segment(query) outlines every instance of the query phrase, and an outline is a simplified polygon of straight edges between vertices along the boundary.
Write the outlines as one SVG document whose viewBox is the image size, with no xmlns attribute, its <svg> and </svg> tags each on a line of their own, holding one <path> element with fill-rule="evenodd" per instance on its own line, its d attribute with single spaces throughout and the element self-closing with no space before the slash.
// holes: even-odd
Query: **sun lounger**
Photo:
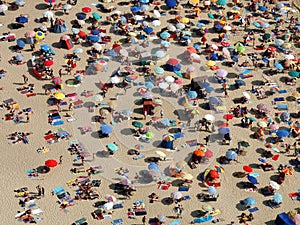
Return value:
<svg viewBox="0 0 300 225">
<path fill-rule="evenodd" d="M 211 216 L 206 216 L 208 217 L 195 218 L 193 221 L 194 224 L 198 224 L 210 221 L 214 220 L 213 219 L 213 217 Z"/>
<path fill-rule="evenodd" d="M 288 110 L 288 105 L 286 104 L 277 104 L 277 109 L 280 110 Z"/>
</svg>

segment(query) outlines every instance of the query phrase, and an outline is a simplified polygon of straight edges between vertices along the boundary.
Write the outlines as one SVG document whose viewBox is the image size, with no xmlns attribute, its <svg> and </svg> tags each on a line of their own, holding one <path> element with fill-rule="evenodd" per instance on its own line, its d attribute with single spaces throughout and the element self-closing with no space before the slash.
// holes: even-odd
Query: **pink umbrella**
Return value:
<svg viewBox="0 0 300 225">
<path fill-rule="evenodd" d="M 223 69 L 219 69 L 216 73 L 216 76 L 220 78 L 226 78 L 226 77 L 228 73 L 227 71 Z"/>
<path fill-rule="evenodd" d="M 27 31 L 25 34 L 26 39 L 27 38 L 31 38 L 35 37 L 35 32 L 33 31 Z"/>
<path fill-rule="evenodd" d="M 211 150 L 207 149 L 206 148 L 205 157 L 209 158 L 213 157 L 213 152 Z"/>
<path fill-rule="evenodd" d="M 222 51 L 224 55 L 226 58 L 230 58 L 230 53 L 228 49 L 229 48 L 223 48 Z"/>
<path fill-rule="evenodd" d="M 218 46 L 214 44 L 213 43 L 210 47 L 212 50 L 217 51 L 219 50 Z"/>
<path fill-rule="evenodd" d="M 271 124 L 270 127 L 271 130 L 278 130 L 279 129 L 279 125 L 274 123 L 275 124 Z"/>
<path fill-rule="evenodd" d="M 187 72 L 194 72 L 195 71 L 195 67 L 191 66 L 190 65 L 187 69 Z"/>
<path fill-rule="evenodd" d="M 296 225 L 297 224 L 300 222 L 300 214 L 296 214 L 292 219 Z"/>
</svg>

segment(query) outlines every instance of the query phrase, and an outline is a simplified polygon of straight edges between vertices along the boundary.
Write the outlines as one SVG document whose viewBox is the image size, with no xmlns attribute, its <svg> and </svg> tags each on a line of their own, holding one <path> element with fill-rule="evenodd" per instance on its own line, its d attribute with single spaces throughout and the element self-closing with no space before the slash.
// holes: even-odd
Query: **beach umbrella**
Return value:
<svg viewBox="0 0 300 225">
<path fill-rule="evenodd" d="M 204 117 L 206 120 L 211 121 L 211 122 L 215 120 L 215 116 L 214 116 L 210 114 L 206 114 Z"/>
<path fill-rule="evenodd" d="M 122 177 L 120 183 L 124 185 L 128 185 L 127 186 L 133 183 L 131 181 L 130 179 L 127 178 L 129 177 L 123 176 Z"/>
<path fill-rule="evenodd" d="M 160 122 L 165 126 L 167 127 L 170 126 L 170 122 L 168 118 L 162 118 Z"/>
<path fill-rule="evenodd" d="M 242 92 L 243 96 L 247 99 L 250 100 L 251 99 L 250 95 L 246 92 Z"/>
<path fill-rule="evenodd" d="M 221 134 L 226 135 L 224 134 L 229 134 L 230 133 L 230 129 L 227 127 L 222 127 L 218 129 L 218 132 Z"/>
<path fill-rule="evenodd" d="M 243 170 L 248 173 L 252 173 L 253 171 L 252 167 L 251 167 L 247 165 L 245 166 L 243 166 Z"/>
<path fill-rule="evenodd" d="M 53 159 L 48 159 L 50 160 L 45 161 L 45 165 L 48 167 L 55 167 L 59 164 L 58 163 L 57 161 Z"/>
<path fill-rule="evenodd" d="M 23 48 L 25 47 L 25 42 L 23 40 L 19 39 L 16 41 L 18 47 Z"/>
<path fill-rule="evenodd" d="M 229 120 L 233 119 L 234 115 L 233 117 L 233 114 L 229 113 L 230 114 L 225 114 L 223 117 L 224 119 Z"/>
<path fill-rule="evenodd" d="M 155 67 L 154 70 L 155 73 L 159 75 L 165 74 L 164 73 L 164 69 L 161 67 Z"/>
<path fill-rule="evenodd" d="M 62 79 L 59 77 L 53 77 L 52 80 L 53 83 L 57 85 L 63 84 L 62 83 Z"/>
<path fill-rule="evenodd" d="M 45 34 L 43 32 L 39 31 L 35 33 L 35 37 L 38 39 L 42 39 L 45 38 Z M 42 50 L 42 46 L 46 46 L 46 44 L 42 45 L 41 44 L 41 48 Z M 51 47 L 48 45 L 47 45 L 47 46 Z"/>
<path fill-rule="evenodd" d="M 84 13 L 77 13 L 76 16 L 79 21 L 77 22 L 82 21 L 86 19 L 86 14 Z"/>
<path fill-rule="evenodd" d="M 93 35 L 97 35 L 101 32 L 99 30 L 95 29 L 96 30 L 92 30 L 91 34 Z"/>
<path fill-rule="evenodd" d="M 203 204 L 201 207 L 202 210 L 206 212 L 212 212 L 214 209 L 211 205 L 207 204 Z"/>
<path fill-rule="evenodd" d="M 103 206 L 103 210 L 106 211 L 112 210 L 113 208 L 114 203 L 112 202 L 107 202 L 109 203 L 105 203 Z"/>
<path fill-rule="evenodd" d="M 149 81 L 145 82 L 145 87 L 148 88 L 153 88 L 155 86 L 153 82 Z"/>
<path fill-rule="evenodd" d="M 164 152 L 160 151 L 155 151 L 155 152 L 159 157 L 164 158 L 166 157 L 166 154 Z"/>
<path fill-rule="evenodd" d="M 249 143 L 245 141 L 240 141 L 242 142 L 238 142 L 241 146 L 245 147 L 249 147 L 251 145 Z"/>
<path fill-rule="evenodd" d="M 149 131 L 144 135 L 148 138 L 153 138 L 154 137 L 154 133 Z"/>
<path fill-rule="evenodd" d="M 0 7 L 0 11 L 3 12 L 7 10 L 8 10 L 8 9 L 7 5 L 3 4 L 1 4 Z"/>
<path fill-rule="evenodd" d="M 170 89 L 172 92 L 176 92 L 180 89 L 180 85 L 175 83 L 171 83 L 173 84 L 170 84 Z"/>
<path fill-rule="evenodd" d="M 142 128 L 143 126 L 144 125 L 140 122 L 138 121 L 134 121 L 133 120 L 132 125 L 137 128 Z"/>
<path fill-rule="evenodd" d="M 289 43 L 285 43 L 281 45 L 282 47 L 287 49 L 291 48 L 291 44 Z"/>
<path fill-rule="evenodd" d="M 160 32 L 160 37 L 163 39 L 168 39 L 170 37 L 170 33 L 166 32 L 162 32 L 161 34 Z"/>
<path fill-rule="evenodd" d="M 175 8 L 173 7 L 177 6 L 177 4 L 176 0 L 166 0 L 166 5 L 170 8 Z"/>
<path fill-rule="evenodd" d="M 266 49 L 271 52 L 276 52 L 277 50 L 277 48 L 273 46 L 270 46 Z"/>
<path fill-rule="evenodd" d="M 283 70 L 284 68 L 280 63 L 276 62 L 275 64 L 274 62 L 274 66 L 279 70 Z"/>
<path fill-rule="evenodd" d="M 299 72 L 294 70 L 291 71 L 290 72 L 289 70 L 288 75 L 294 78 L 298 78 L 299 76 Z"/>
<path fill-rule="evenodd" d="M 58 92 L 54 94 L 53 97 L 58 100 L 62 100 L 66 97 L 65 96 L 63 93 L 59 92 Z"/>
<path fill-rule="evenodd" d="M 278 130 L 276 133 L 276 134 L 279 138 L 288 137 L 290 133 L 289 131 L 285 129 L 280 129 L 282 130 Z"/>
<path fill-rule="evenodd" d="M 295 56 L 291 54 L 288 54 L 284 56 L 284 59 L 289 60 L 294 60 L 295 58 Z"/>
<path fill-rule="evenodd" d="M 180 22 L 184 24 L 187 24 L 191 21 L 186 17 L 184 17 L 180 19 Z"/>
<path fill-rule="evenodd" d="M 20 16 L 16 18 L 16 22 L 22 24 L 28 23 L 28 18 L 24 16 Z"/>
<path fill-rule="evenodd" d="M 220 173 L 224 173 L 225 172 L 224 168 L 220 165 L 216 165 L 215 167 L 218 172 Z"/>
<path fill-rule="evenodd" d="M 159 214 L 158 216 L 157 214 L 157 219 L 158 219 L 160 223 L 165 223 L 167 219 L 165 215 L 161 214 Z"/>
<path fill-rule="evenodd" d="M 81 11 L 84 13 L 88 13 L 92 11 L 93 10 L 89 7 L 83 7 Z"/>
<path fill-rule="evenodd" d="M 99 40 L 99 36 L 95 35 L 90 35 L 92 36 L 88 36 L 87 39 L 92 42 L 98 42 Z"/>
<path fill-rule="evenodd" d="M 104 134 L 111 134 L 113 130 L 111 126 L 104 124 L 106 125 L 102 125 L 100 128 L 100 131 Z"/>
<path fill-rule="evenodd" d="M 115 84 L 120 83 L 120 78 L 116 76 L 110 78 L 111 83 Z"/>
<path fill-rule="evenodd" d="M 266 110 L 267 109 L 267 105 L 263 103 L 261 103 L 257 105 L 257 109 L 260 110 Z"/>
<path fill-rule="evenodd" d="M 109 143 L 108 142 L 107 147 L 110 151 L 114 152 L 120 149 L 119 148 L 115 143 Z"/>
<path fill-rule="evenodd" d="M 190 91 L 187 93 L 187 97 L 190 99 L 198 98 L 197 97 L 198 95 L 196 91 Z"/>
<path fill-rule="evenodd" d="M 270 129 L 273 130 L 278 130 L 279 129 L 279 125 L 275 123 L 274 123 L 270 125 Z"/>
<path fill-rule="evenodd" d="M 242 45 L 238 45 L 236 49 L 237 52 L 242 53 L 245 51 L 245 47 Z"/>
<path fill-rule="evenodd" d="M 93 46 L 94 49 L 98 51 L 101 51 L 102 49 L 102 45 L 99 43 L 94 43 Z"/>
<path fill-rule="evenodd" d="M 158 84 L 158 87 L 164 90 L 165 88 L 166 90 L 169 86 L 170 85 L 166 82 L 162 82 Z"/>
<path fill-rule="evenodd" d="M 56 0 L 45 0 L 46 3 L 51 3 L 51 4 L 56 2 Z"/>
<path fill-rule="evenodd" d="M 258 126 L 262 128 L 266 128 L 267 127 L 267 123 L 264 121 L 259 121 L 257 124 Z"/>
<path fill-rule="evenodd" d="M 216 65 L 216 62 L 211 60 L 210 60 L 206 62 L 206 65 L 210 67 L 212 67 Z"/>
<path fill-rule="evenodd" d="M 247 198 L 242 201 L 244 204 L 244 205 L 248 207 L 249 205 L 249 207 L 255 205 L 256 204 L 256 200 L 253 198 L 249 197 Z"/>
<path fill-rule="evenodd" d="M 152 25 L 156 27 L 161 25 L 161 21 L 159 20 L 153 20 L 152 23 Z"/>
<path fill-rule="evenodd" d="M 288 112 L 284 112 L 280 115 L 280 119 L 284 122 L 288 121 L 290 117 L 290 114 Z"/>
<path fill-rule="evenodd" d="M 36 36 L 34 35 L 36 35 L 34 31 L 27 31 L 25 34 L 26 39 L 27 38 L 32 38 Z"/>
<path fill-rule="evenodd" d="M 228 25 L 226 25 L 222 28 L 227 31 L 233 30 L 232 29 L 232 27 Z"/>
<path fill-rule="evenodd" d="M 181 173 L 181 178 L 187 180 L 192 180 L 193 178 L 193 176 L 191 174 L 187 173 L 183 173 L 182 175 Z"/>
<path fill-rule="evenodd" d="M 82 31 L 79 31 L 78 34 L 79 37 L 84 38 L 88 35 L 84 32 Z"/>
<path fill-rule="evenodd" d="M 162 46 L 167 48 L 168 47 L 172 46 L 171 45 L 171 43 L 167 41 L 163 40 L 161 43 Z"/>
<path fill-rule="evenodd" d="M 208 189 L 208 193 L 211 195 L 216 195 L 217 193 L 217 191 L 215 187 L 213 186 L 209 186 Z"/>
<path fill-rule="evenodd" d="M 153 14 L 154 14 L 156 18 L 160 18 L 161 16 L 160 12 L 157 10 L 153 10 Z"/>
<path fill-rule="evenodd" d="M 223 6 L 227 5 L 227 0 L 218 0 L 217 3 L 218 5 Z"/>
<path fill-rule="evenodd" d="M 180 192 L 179 191 L 175 192 L 172 192 L 171 194 L 171 198 L 174 200 L 178 200 L 182 198 L 183 196 L 184 195 Z"/>
<path fill-rule="evenodd" d="M 72 7 L 73 6 L 69 4 L 65 4 L 63 7 L 64 10 L 70 10 Z"/>
<path fill-rule="evenodd" d="M 128 116 L 132 115 L 133 111 L 128 109 L 124 110 L 122 112 L 123 115 Z"/>
<path fill-rule="evenodd" d="M 53 65 L 54 61 L 53 63 L 53 60 L 45 60 L 44 63 L 44 65 L 48 67 Z"/>
<path fill-rule="evenodd" d="M 282 195 L 278 193 L 276 193 L 275 195 L 274 193 L 273 200 L 274 202 L 278 204 L 282 203 L 283 199 Z"/>
<path fill-rule="evenodd" d="M 176 27 L 173 25 L 168 25 L 167 27 L 167 31 L 168 30 L 172 32 L 175 32 L 176 31 Z"/>
<path fill-rule="evenodd" d="M 219 178 L 219 173 L 215 170 L 210 170 L 209 175 L 212 179 L 216 179 Z"/>
<path fill-rule="evenodd" d="M 282 46 L 280 45 L 284 44 L 284 40 L 280 39 L 275 39 L 275 45 L 278 46 Z"/>
<path fill-rule="evenodd" d="M 94 100 L 97 102 L 99 102 L 103 101 L 103 96 L 101 94 L 97 94 L 94 96 Z"/>
<path fill-rule="evenodd" d="M 181 29 L 180 30 L 185 28 L 185 24 L 181 23 L 179 23 L 175 25 L 177 29 Z"/>
<path fill-rule="evenodd" d="M 49 20 L 54 18 L 54 15 L 52 11 L 47 11 L 43 13 L 43 17 L 46 18 L 50 19 Z"/>
<path fill-rule="evenodd" d="M 131 9 L 130 9 L 132 13 L 136 13 L 140 11 L 141 11 L 141 7 L 136 5 L 136 6 L 131 7 Z"/>
<path fill-rule="evenodd" d="M 223 69 L 219 69 L 216 73 L 216 76 L 224 79 L 225 78 L 227 77 L 228 73 L 227 71 Z"/>
<path fill-rule="evenodd" d="M 237 154 L 236 152 L 232 150 L 229 150 L 225 153 L 225 157 L 230 160 L 236 160 L 238 155 Z"/>
<path fill-rule="evenodd" d="M 149 34 L 153 31 L 153 28 L 151 27 L 146 27 L 142 30 L 146 33 Z"/>
<path fill-rule="evenodd" d="M 209 97 L 209 99 L 208 99 L 210 104 L 216 105 L 219 104 L 219 100 L 215 97 Z"/>
<path fill-rule="evenodd" d="M 258 180 L 253 176 L 249 175 L 247 177 L 248 181 L 252 183 L 253 184 L 259 184 Z"/>
<path fill-rule="evenodd" d="M 213 157 L 214 153 L 209 149 L 208 148 L 205 152 L 205 156 L 206 158 L 210 158 Z"/>
<path fill-rule="evenodd" d="M 276 182 L 274 181 L 270 181 L 269 184 L 274 190 L 279 190 L 280 189 L 280 185 Z"/>
<path fill-rule="evenodd" d="M 192 153 L 196 156 L 200 157 L 204 157 L 205 156 L 205 152 L 199 149 L 196 150 Z"/>
<path fill-rule="evenodd" d="M 159 170 L 159 167 L 156 163 L 152 162 L 148 165 L 148 170 Z"/>
<path fill-rule="evenodd" d="M 102 16 L 95 12 L 93 13 L 92 14 L 93 18 L 97 20 L 99 20 L 103 17 Z"/>
<path fill-rule="evenodd" d="M 165 81 L 169 83 L 173 83 L 175 80 L 176 79 L 172 76 L 167 76 L 166 78 L 165 76 Z"/>
<path fill-rule="evenodd" d="M 77 48 L 73 50 L 74 55 L 75 54 L 78 54 L 83 53 L 83 49 L 81 48 Z"/>
</svg>

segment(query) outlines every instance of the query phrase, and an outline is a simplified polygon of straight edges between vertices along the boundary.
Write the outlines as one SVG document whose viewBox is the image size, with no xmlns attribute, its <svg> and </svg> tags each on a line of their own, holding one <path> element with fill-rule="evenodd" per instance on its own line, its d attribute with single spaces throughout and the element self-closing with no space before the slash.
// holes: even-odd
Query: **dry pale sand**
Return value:
<svg viewBox="0 0 300 225">
<path fill-rule="evenodd" d="M 1 175 L 1 224 L 21 224 L 14 218 L 17 211 L 22 210 L 18 204 L 18 199 L 14 197 L 14 189 L 26 186 L 35 193 L 37 184 L 45 187 L 46 193 L 44 198 L 37 200 L 37 204 L 43 211 L 41 224 L 62 225 L 69 224 L 82 217 L 87 217 L 89 224 L 110 224 L 112 220 L 95 221 L 90 214 L 94 209 L 92 205 L 95 201 L 81 201 L 69 208 L 67 213 L 59 209 L 56 197 L 51 195 L 51 190 L 56 187 L 62 186 L 74 196 L 74 191 L 66 185 L 67 181 L 76 177 L 68 171 L 72 168 L 73 158 L 67 150 L 69 141 L 62 141 L 55 144 L 49 145 L 50 151 L 44 154 L 38 154 L 35 149 L 47 145 L 43 137 L 48 130 L 57 130 L 57 127 L 50 126 L 47 122 L 47 110 L 52 109 L 46 103 L 48 96 L 43 95 L 44 91 L 42 86 L 49 82 L 36 80 L 32 75 L 28 75 L 28 69 L 26 65 L 16 66 L 7 64 L 7 60 L 14 55 L 8 48 L 15 43 L 1 42 L 1 58 L 0 67 L 8 71 L 6 77 L 0 80 L 3 90 L 0 91 L 1 101 L 11 97 L 18 102 L 21 108 L 32 107 L 34 114 L 30 116 L 30 122 L 16 125 L 11 121 L 2 120 L 1 139 L 2 151 L 0 163 Z M 225 167 L 225 173 L 221 175 L 221 186 L 218 190 L 220 197 L 218 201 L 210 204 L 223 212 L 218 217 L 225 220 L 219 224 L 227 224 L 234 220 L 237 225 L 238 221 L 237 216 L 242 213 L 237 206 L 240 200 L 246 197 L 255 197 L 259 211 L 254 213 L 255 220 L 250 224 L 272 224 L 278 213 L 291 210 L 299 207 L 299 202 L 293 201 L 288 197 L 288 193 L 297 191 L 299 187 L 299 172 L 287 177 L 279 192 L 285 198 L 280 209 L 272 209 L 264 205 L 264 201 L 270 199 L 258 193 L 249 193 L 239 188 L 236 183 L 243 180 L 233 177 L 233 172 L 242 171 L 243 165 L 257 164 L 259 155 L 256 150 L 264 147 L 264 143 L 250 138 L 251 131 L 237 127 L 232 125 L 241 121 L 235 118 L 230 123 L 233 140 L 231 146 L 221 146 L 215 143 L 210 143 L 210 148 L 216 153 L 215 157 L 223 155 L 229 147 L 236 147 L 238 141 L 247 140 L 251 146 L 246 149 L 247 155 L 239 157 L 239 162 Z M 127 208 L 131 207 L 134 200 L 145 199 L 148 219 L 160 213 L 174 217 L 173 206 L 164 205 L 159 202 L 152 204 L 148 203 L 147 195 L 155 191 L 162 199 L 169 196 L 171 192 L 178 189 L 172 186 L 168 191 L 157 190 L 157 186 L 153 184 L 148 185 L 138 185 L 137 192 L 130 200 L 126 200 L 123 209 L 116 210 L 113 215 L 113 219 L 123 218 L 126 224 L 141 224 L 141 218 L 130 220 L 126 217 Z M 34 18 L 42 16 L 44 4 L 33 1 L 27 1 L 26 5 L 17 11 L 8 11 L 6 16 L 1 16 L 1 23 L 5 24 L 0 29 L 0 33 L 9 31 L 16 34 L 18 38 L 22 38 L 25 32 L 39 26 L 34 22 Z M 114 157 L 124 164 L 134 164 L 147 170 L 147 165 L 143 160 L 133 161 L 125 152 L 136 143 L 131 136 L 122 137 L 119 133 L 123 125 L 116 125 L 117 132 L 109 141 L 117 141 L 123 151 L 119 151 Z M 188 224 L 193 219 L 192 215 L 200 208 L 202 203 L 197 200 L 196 194 L 207 189 L 198 187 L 199 180 L 195 179 L 189 192 L 191 200 L 183 202 L 184 210 L 181 224 Z M 61 154 L 63 158 L 63 163 L 45 175 L 41 175 L 36 179 L 29 179 L 24 171 L 43 165 L 46 159 L 58 159 Z M 72 139 L 81 138 L 78 129 L 78 125 L 89 123 L 87 108 L 74 110 L 77 120 L 74 124 L 66 122 L 62 127 L 73 135 Z M 253 78 L 245 80 L 248 85 L 236 91 L 229 91 L 230 98 L 224 100 L 228 110 L 233 105 L 232 98 L 241 96 L 242 91 L 250 91 L 252 81 L 262 79 L 262 71 L 256 70 Z M 23 80 L 21 75 L 25 73 L 29 76 L 29 83 L 35 83 L 37 96 L 30 98 L 20 94 L 16 89 Z M 29 137 L 30 143 L 26 144 L 9 145 L 6 135 L 16 131 L 33 132 Z M 6 26 L 20 14 L 29 14 L 29 22 L 24 28 L 17 30 L 9 30 Z M 70 22 L 83 6 L 90 6 L 95 11 L 95 6 L 91 6 L 92 1 L 81 1 L 70 11 L 70 15 L 57 15 L 66 21 L 70 29 Z M 83 141 L 92 154 L 102 150 L 108 140 L 101 144 L 99 140 L 92 137 L 84 137 Z M 108 80 L 111 73 L 119 65 L 115 62 L 109 62 L 109 70 L 105 73 L 101 73 L 94 82 L 89 76 L 90 87 L 87 82 L 81 86 L 97 90 L 94 84 L 101 75 L 103 81 Z M 103 201 L 106 194 L 114 194 L 109 185 L 112 181 L 98 175 L 94 178 L 102 179 L 102 185 L 98 190 Z M 54 47 L 56 54 L 54 58 L 55 63 L 54 67 L 55 75 L 63 64 L 63 57 L 68 51 Z M 132 96 L 138 87 L 134 87 L 125 95 L 120 97 L 121 103 L 117 105 L 117 110 L 123 110 L 127 106 L 126 101 L 138 98 Z M 268 185 L 270 178 L 277 172 L 264 172 L 258 169 L 253 170 L 259 174 L 260 188 Z M 163 108 L 167 117 L 172 117 L 172 111 L 179 108 L 174 104 L 174 100 L 164 99 Z M 175 143 L 180 149 L 180 153 L 173 154 L 166 151 L 168 156 L 176 158 L 180 156 L 184 159 L 193 148 L 181 149 L 182 140 Z M 200 143 L 207 134 L 203 132 L 198 133 L 186 132 L 185 141 L 196 137 Z M 188 170 L 195 178 L 202 172 L 205 166 L 212 168 L 217 164 L 213 158 L 209 165 L 202 165 L 200 169 Z M 44 43 L 50 44 L 58 42 L 61 34 L 49 33 Z M 280 154 L 280 159 L 276 162 L 272 162 L 275 168 L 281 163 L 287 163 L 290 158 L 287 154 Z M 169 49 L 169 55 L 175 57 L 184 51 L 184 46 Z M 258 103 L 263 102 L 270 105 L 271 97 L 260 102 L 253 97 L 249 106 L 255 108 Z M 295 91 L 295 87 L 287 87 L 278 80 L 281 74 L 275 77 L 279 85 L 288 90 L 286 96 Z M 234 43 L 242 39 L 243 31 L 239 31 L 237 36 L 230 36 L 230 41 Z M 77 67 L 84 69 L 86 64 L 84 52 Z M 27 45 L 23 53 L 27 61 L 32 57 Z M 211 75 L 214 73 L 198 69 L 198 75 Z M 76 92 L 74 88 L 64 87 L 64 93 Z M 154 148 L 150 148 L 149 151 L 145 151 L 145 156 L 153 156 Z M 291 112 L 295 111 L 297 106 L 292 101 L 289 105 Z M 120 89 L 109 91 L 108 97 L 113 97 Z M 104 170 L 113 168 L 119 165 L 103 165 Z M 166 26 L 168 16 L 162 18 L 162 27 Z M 199 118 L 207 113 L 214 113 L 212 112 L 200 110 Z M 1 119 L 6 114 L 6 110 L 1 110 Z M 296 55 L 299 50 L 293 46 L 292 50 Z M 103 161 L 96 158 L 93 165 Z M 130 9 L 126 7 L 119 9 L 124 12 Z M 200 17 L 207 19 L 207 14 L 203 13 Z M 215 37 L 215 34 L 209 34 L 208 39 Z M 167 224 L 175 219 L 168 218 Z M 64 81 L 71 76 L 63 76 Z M 94 132 L 99 128 L 93 125 Z M 198 68 L 202 65 L 196 64 L 194 66 Z M 156 137 L 160 136 L 163 132 L 159 132 Z M 237 72 L 229 68 L 229 72 Z M 253 48 L 247 47 L 247 52 Z M 234 78 L 228 81 L 233 83 Z M 193 41 L 199 41 L 195 37 Z M 204 62 L 204 56 L 200 56 Z M 85 30 L 88 25 L 84 25 Z M 291 144 L 293 140 L 288 140 Z"/>
</svg>

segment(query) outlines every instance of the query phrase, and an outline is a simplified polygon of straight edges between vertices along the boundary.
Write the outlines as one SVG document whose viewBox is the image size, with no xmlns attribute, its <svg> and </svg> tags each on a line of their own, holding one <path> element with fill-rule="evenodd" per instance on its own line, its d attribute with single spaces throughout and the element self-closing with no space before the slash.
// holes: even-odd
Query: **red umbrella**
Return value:
<svg viewBox="0 0 300 225">
<path fill-rule="evenodd" d="M 211 150 L 207 149 L 205 153 L 205 157 L 209 158 L 213 157 L 213 152 Z"/>
<path fill-rule="evenodd" d="M 279 154 L 277 154 L 273 156 L 272 159 L 272 160 L 277 161 L 279 158 Z"/>
<path fill-rule="evenodd" d="M 87 13 L 91 12 L 93 10 L 89 7 L 84 7 L 83 9 L 82 7 L 82 12 Z"/>
<path fill-rule="evenodd" d="M 168 60 L 167 64 L 174 66 L 178 64 L 179 63 L 177 59 L 173 58 L 172 58 Z"/>
<path fill-rule="evenodd" d="M 85 32 L 81 31 L 79 31 L 78 36 L 82 38 L 85 38 L 87 35 Z"/>
<path fill-rule="evenodd" d="M 54 3 L 56 1 L 54 0 L 45 0 L 45 2 L 50 3 Z"/>
<path fill-rule="evenodd" d="M 45 165 L 49 167 L 56 167 L 58 164 L 56 160 L 51 159 L 46 161 L 45 160 Z"/>
<path fill-rule="evenodd" d="M 62 83 L 62 79 L 59 77 L 56 77 L 52 78 L 53 83 L 57 85 L 60 85 Z"/>
<path fill-rule="evenodd" d="M 254 170 L 249 166 L 243 166 L 243 170 L 248 173 L 250 173 Z"/>
<path fill-rule="evenodd" d="M 217 178 L 219 178 L 219 173 L 215 170 L 211 170 L 209 173 L 210 177 L 214 179 Z"/>
<path fill-rule="evenodd" d="M 229 120 L 233 119 L 233 114 L 225 114 L 223 118 L 227 120 Z"/>
<path fill-rule="evenodd" d="M 269 46 L 267 50 L 271 52 L 276 52 L 277 50 L 277 48 L 273 46 Z"/>
<path fill-rule="evenodd" d="M 53 63 L 53 60 L 46 60 L 45 62 L 44 60 L 44 65 L 49 67 L 49 66 L 53 65 L 54 61 Z"/>
</svg>

